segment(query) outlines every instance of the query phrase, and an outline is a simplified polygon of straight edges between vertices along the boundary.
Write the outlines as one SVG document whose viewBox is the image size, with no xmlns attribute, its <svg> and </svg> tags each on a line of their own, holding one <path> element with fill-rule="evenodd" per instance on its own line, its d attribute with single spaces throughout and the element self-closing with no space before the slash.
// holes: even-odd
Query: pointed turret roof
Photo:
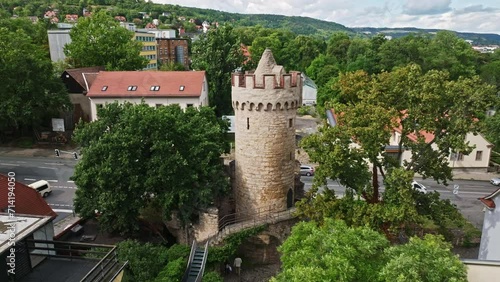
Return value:
<svg viewBox="0 0 500 282">
<path fill-rule="evenodd" d="M 257 67 L 257 68 L 254 73 L 257 76 L 261 76 L 265 74 L 269 74 L 273 73 L 273 69 L 275 65 L 276 67 L 276 62 L 273 55 L 271 50 L 268 48 L 266 48 L 262 55 Z"/>
<path fill-rule="evenodd" d="M 257 68 L 254 72 L 255 77 L 255 81 L 257 85 L 262 85 L 263 83 L 264 75 L 272 74 L 279 75 L 283 74 L 284 70 L 282 66 L 278 65 L 277 64 L 275 60 L 271 50 L 268 48 L 266 48 L 262 55 L 257 67 Z M 277 82 L 279 85 L 279 80 Z"/>
</svg>

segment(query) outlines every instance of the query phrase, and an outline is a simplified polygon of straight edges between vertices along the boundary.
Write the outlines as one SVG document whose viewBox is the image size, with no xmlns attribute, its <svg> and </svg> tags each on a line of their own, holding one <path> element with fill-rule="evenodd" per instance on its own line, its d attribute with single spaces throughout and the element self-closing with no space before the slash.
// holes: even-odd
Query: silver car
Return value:
<svg viewBox="0 0 500 282">
<path fill-rule="evenodd" d="M 496 186 L 500 186 L 500 177 L 495 177 L 497 178 L 492 178 L 490 181 L 490 183 Z"/>
<path fill-rule="evenodd" d="M 314 174 L 314 167 L 310 166 L 301 165 L 300 168 L 300 174 L 304 176 L 313 176 Z"/>
</svg>

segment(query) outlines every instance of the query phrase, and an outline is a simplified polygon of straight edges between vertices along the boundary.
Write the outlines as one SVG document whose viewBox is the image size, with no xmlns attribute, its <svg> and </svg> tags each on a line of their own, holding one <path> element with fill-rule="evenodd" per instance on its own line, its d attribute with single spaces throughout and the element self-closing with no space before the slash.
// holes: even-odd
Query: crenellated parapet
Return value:
<svg viewBox="0 0 500 282">
<path fill-rule="evenodd" d="M 301 104 L 301 100 L 302 80 L 299 72 L 292 72 L 288 74 L 265 74 L 260 76 L 261 80 L 257 79 L 255 74 L 250 74 L 234 73 L 232 77 L 232 105 L 235 111 L 272 111 L 291 110 L 295 111 Z M 257 81 L 261 81 L 260 85 Z"/>
<path fill-rule="evenodd" d="M 232 73 L 232 86 L 238 88 L 265 89 L 283 89 L 301 87 L 301 81 L 300 72 L 291 72 L 287 74 L 266 74 L 262 75 L 262 80 L 256 79 L 256 75 L 247 73 Z M 259 83 L 260 80 L 263 83 Z"/>
</svg>

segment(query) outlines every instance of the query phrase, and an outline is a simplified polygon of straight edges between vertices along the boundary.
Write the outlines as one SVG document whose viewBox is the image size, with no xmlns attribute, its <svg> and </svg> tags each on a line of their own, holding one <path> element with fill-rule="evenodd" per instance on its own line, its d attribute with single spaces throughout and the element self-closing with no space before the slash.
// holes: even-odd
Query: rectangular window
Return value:
<svg viewBox="0 0 500 282">
<path fill-rule="evenodd" d="M 476 161 L 481 161 L 482 159 L 482 153 L 484 152 L 480 151 L 477 151 L 476 154 Z"/>
<path fill-rule="evenodd" d="M 289 119 L 289 126 L 290 128 L 293 127 L 293 119 Z"/>
<path fill-rule="evenodd" d="M 247 118 L 247 130 L 248 130 L 250 126 L 249 122 L 249 118 Z"/>
<path fill-rule="evenodd" d="M 458 161 L 463 161 L 464 157 L 463 153 L 458 153 L 457 160 Z"/>
<path fill-rule="evenodd" d="M 193 104 L 187 104 L 187 107 L 193 107 Z"/>
<path fill-rule="evenodd" d="M 157 109 L 158 108 L 162 106 L 162 104 L 157 104 L 155 105 Z"/>
</svg>

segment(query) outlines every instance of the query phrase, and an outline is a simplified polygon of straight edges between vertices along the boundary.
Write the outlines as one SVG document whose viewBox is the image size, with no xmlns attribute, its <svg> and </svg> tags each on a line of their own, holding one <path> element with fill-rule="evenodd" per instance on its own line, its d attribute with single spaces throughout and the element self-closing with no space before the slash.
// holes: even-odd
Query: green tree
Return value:
<svg viewBox="0 0 500 282">
<path fill-rule="evenodd" d="M 142 48 L 142 43 L 133 39 L 134 34 L 123 27 L 103 10 L 102 10 L 89 17 L 80 17 L 77 24 L 70 32 L 71 42 L 65 46 L 64 51 L 69 60 L 74 67 L 105 66 L 107 70 L 139 70 L 144 68 L 148 62 L 146 58 L 139 55 Z"/>
<path fill-rule="evenodd" d="M 386 250 L 386 255 L 389 260 L 380 272 L 381 281 L 394 281 L 398 282 L 413 281 L 431 282 L 434 281 L 452 281 L 456 282 L 463 281 L 467 281 L 467 274 L 465 265 L 460 261 L 458 257 L 451 252 L 451 245 L 445 242 L 441 237 L 428 234 L 422 239 L 415 237 L 411 238 L 408 244 L 392 247 Z"/>
<path fill-rule="evenodd" d="M 282 268 L 280 273 L 270 281 L 274 282 L 285 281 L 374 281 L 466 281 L 466 271 L 465 267 L 456 256 L 451 253 L 449 244 L 443 242 L 441 237 L 427 235 L 424 239 L 412 238 L 408 244 L 392 246 L 384 236 L 366 227 L 351 228 L 341 221 L 326 218 L 322 226 L 313 221 L 301 222 L 293 227 L 291 234 L 278 249 L 281 253 Z"/>
<path fill-rule="evenodd" d="M 59 116 L 60 112 L 71 108 L 68 95 L 64 86 L 59 78 L 53 75 L 53 66 L 43 46 L 35 43 L 33 38 L 23 30 L 11 31 L 4 27 L 0 27 L 0 81 L 2 81 L 2 91 L 0 91 L 0 125 L 2 129 L 8 128 L 19 129 L 30 129 L 53 117 Z"/>
<path fill-rule="evenodd" d="M 381 199 L 379 191 L 379 174 L 383 177 L 386 184 L 394 189 L 410 189 L 409 182 L 390 185 L 386 174 L 394 172 L 399 167 L 411 173 L 410 179 L 416 173 L 446 184 L 452 177 L 448 161 L 451 152 L 469 153 L 473 148 L 464 140 L 467 133 L 478 133 L 481 127 L 477 119 L 494 99 L 494 89 L 476 77 L 450 80 L 446 72 L 432 71 L 425 73 L 416 65 L 410 65 L 389 73 L 385 72 L 371 76 L 362 71 L 353 73 L 341 74 L 337 86 L 337 102 L 332 106 L 336 113 L 336 126 L 324 126 L 319 133 L 307 137 L 300 143 L 309 154 L 311 161 L 319 164 L 314 180 L 315 186 L 320 187 L 324 184 L 327 178 L 338 180 L 342 185 L 353 190 L 369 204 L 377 205 L 372 207 L 367 207 L 364 213 L 358 213 L 359 222 L 372 222 L 371 226 L 386 231 L 417 221 L 418 217 L 407 217 L 408 223 L 399 219 L 398 214 L 415 214 L 407 205 L 397 201 L 389 205 L 389 198 L 380 203 Z M 386 153 L 385 148 L 394 134 L 395 128 L 402 133 L 397 146 L 399 150 L 396 157 Z M 399 164 L 403 149 L 411 151 L 411 158 Z M 431 138 L 425 138 L 424 133 L 434 133 Z M 307 205 L 315 205 L 314 197 Z M 405 206 L 405 210 L 397 210 Z M 357 145 L 353 146 L 352 139 Z"/>
<path fill-rule="evenodd" d="M 205 70 L 207 73 L 207 77 L 209 88 L 209 97 L 210 105 L 214 107 L 218 116 L 226 115 L 232 113 L 231 98 L 231 73 L 243 65 L 244 57 L 241 49 L 239 40 L 232 27 L 228 25 L 224 25 L 216 29 L 212 29 L 198 40 L 193 43 L 192 62 L 192 68 L 196 70 Z"/>
<path fill-rule="evenodd" d="M 485 122 L 485 128 L 484 132 L 487 139 L 495 145 L 495 148 L 500 148 L 500 131 L 498 130 L 500 127 L 500 112 L 499 114 L 498 109 L 497 107 L 497 112 L 492 116 L 488 117 Z"/>
<path fill-rule="evenodd" d="M 341 221 L 335 221 L 329 218 L 319 227 L 315 221 L 301 222 L 292 228 L 292 233 L 278 249 L 281 254 L 282 270 L 271 282 L 288 281 L 376 281 L 378 269 L 382 267 L 385 260 L 382 250 L 389 246 L 389 242 L 383 235 L 367 228 L 351 228 Z"/>
<path fill-rule="evenodd" d="M 286 45 L 285 50 L 283 50 L 283 54 L 284 60 L 287 64 L 286 66 L 288 70 L 292 70 L 304 72 L 309 66 L 313 60 L 321 54 L 325 52 L 326 47 L 326 43 L 321 39 L 316 37 L 310 36 L 300 35 L 289 41 Z"/>
<path fill-rule="evenodd" d="M 117 246 L 119 260 L 123 262 L 128 261 L 128 264 L 125 277 L 127 277 L 126 281 L 153 281 L 154 279 L 167 263 L 167 248 L 163 246 L 150 243 L 144 243 L 133 240 L 127 240 L 118 243 Z"/>
<path fill-rule="evenodd" d="M 403 37 L 385 41 L 380 47 L 379 52 L 381 69 L 387 71 L 391 71 L 394 67 L 407 65 L 411 63 L 422 65 L 423 61 L 422 54 L 427 45 L 430 43 L 430 39 L 421 35 L 411 34 Z"/>
<path fill-rule="evenodd" d="M 349 47 L 351 43 L 351 40 L 348 34 L 344 32 L 336 32 L 328 39 L 326 54 L 333 57 L 340 65 L 342 70 L 344 70 L 348 59 L 348 53 Z"/>
<path fill-rule="evenodd" d="M 75 210 L 84 217 L 93 217 L 96 209 L 100 214 L 98 219 L 102 227 L 107 230 L 128 233 L 137 230 L 137 221 L 140 213 L 151 214 L 151 210 L 156 210 L 160 217 L 159 222 L 164 222 L 175 210 L 182 223 L 191 222 L 196 219 L 197 212 L 211 205 L 215 198 L 226 191 L 228 184 L 220 159 L 221 154 L 228 151 L 229 146 L 225 136 L 229 123 L 216 117 L 212 109 L 207 107 L 182 109 L 177 105 L 172 105 L 154 108 L 144 104 L 135 105 L 128 103 L 120 105 L 113 102 L 98 112 L 99 118 L 96 122 L 78 125 L 73 138 L 82 148 L 82 160 L 77 164 L 73 178 L 79 188 L 76 193 Z"/>
<path fill-rule="evenodd" d="M 464 40 L 458 37 L 454 32 L 448 31 L 439 31 L 430 41 L 430 42 L 423 51 L 423 63 L 422 68 L 424 71 L 435 70 L 443 70 L 449 72 L 450 79 L 457 79 L 461 76 L 470 77 L 477 74 L 476 66 L 476 62 L 479 56 L 479 53 L 473 50 L 471 45 Z"/>
</svg>

